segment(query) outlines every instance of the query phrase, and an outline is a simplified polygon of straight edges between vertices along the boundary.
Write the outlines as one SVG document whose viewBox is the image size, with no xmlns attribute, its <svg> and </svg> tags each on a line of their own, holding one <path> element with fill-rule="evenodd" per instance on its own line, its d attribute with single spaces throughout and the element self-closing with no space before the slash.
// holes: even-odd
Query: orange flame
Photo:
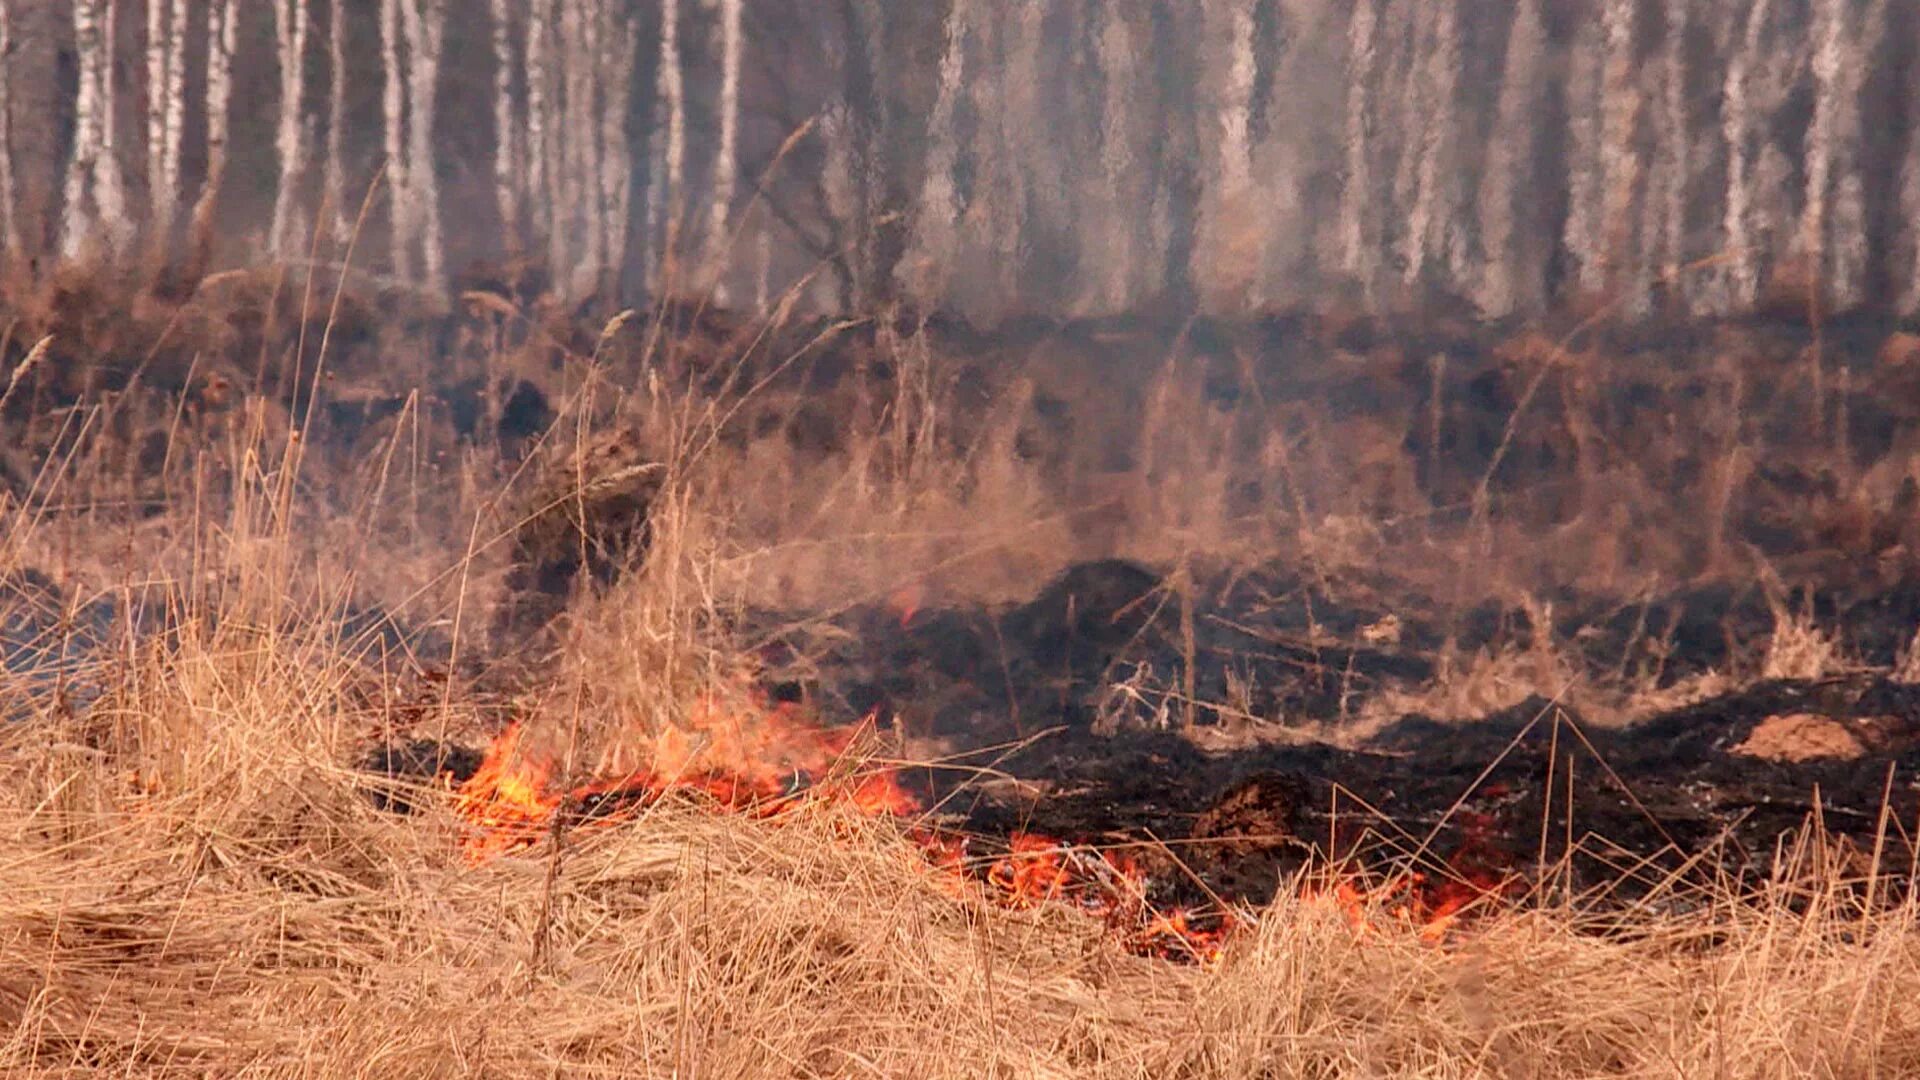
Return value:
<svg viewBox="0 0 1920 1080">
<path fill-rule="evenodd" d="M 848 753 L 861 729 L 813 727 L 791 703 L 729 713 L 708 702 L 696 715 L 694 731 L 673 729 L 641 742 L 645 758 L 624 775 L 563 789 L 556 786 L 554 763 L 526 745 L 521 724 L 512 724 L 493 740 L 479 769 L 454 792 L 455 809 L 471 828 L 460 847 L 472 866 L 532 845 L 560 823 L 601 824 L 619 820 L 671 792 L 693 792 L 725 810 L 769 818 L 804 802 L 841 804 L 873 817 L 911 818 L 924 808 L 893 770 L 853 770 Z M 1185 908 L 1156 909 L 1147 902 L 1148 875 L 1127 856 L 1032 833 L 1014 832 L 998 857 L 970 858 L 968 836 L 922 824 L 906 830 L 932 869 L 957 889 L 977 887 L 995 904 L 1017 909 L 1066 902 L 1103 919 L 1128 952 L 1212 964 L 1220 959 L 1227 939 L 1239 926 L 1230 911 L 1207 917 Z M 1358 932 L 1370 931 L 1378 915 L 1419 927 L 1423 940 L 1441 943 L 1474 903 L 1508 893 L 1507 881 L 1486 871 L 1460 872 L 1434 884 L 1418 871 L 1399 875 L 1370 888 L 1344 878 L 1316 897 L 1332 902 Z"/>
</svg>

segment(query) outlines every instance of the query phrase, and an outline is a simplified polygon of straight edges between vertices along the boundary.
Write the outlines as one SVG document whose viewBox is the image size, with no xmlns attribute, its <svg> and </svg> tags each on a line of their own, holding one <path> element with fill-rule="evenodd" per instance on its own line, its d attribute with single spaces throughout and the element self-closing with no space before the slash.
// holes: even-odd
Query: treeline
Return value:
<svg viewBox="0 0 1920 1080">
<path fill-rule="evenodd" d="M 1737 314 L 1786 298 L 1826 309 L 1920 313 L 1920 15 L 1907 0 L 583 0 L 0 0 L 0 241 L 18 264 L 79 257 L 144 260 L 177 276 L 263 260 L 353 262 L 431 295 L 510 269 L 564 298 L 709 294 L 734 307 L 763 307 L 796 286 L 820 308 L 861 310 L 895 303 L 988 321 L 1016 311 L 1092 315 L 1154 307 L 1222 313 L 1338 306 L 1378 311 L 1460 303 L 1490 317 L 1606 302 L 1629 314 Z"/>
</svg>

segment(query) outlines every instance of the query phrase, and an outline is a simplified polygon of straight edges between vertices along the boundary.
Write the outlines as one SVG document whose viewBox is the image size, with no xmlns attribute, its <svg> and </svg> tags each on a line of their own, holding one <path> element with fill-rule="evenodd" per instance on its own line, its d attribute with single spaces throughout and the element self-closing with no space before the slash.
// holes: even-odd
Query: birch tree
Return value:
<svg viewBox="0 0 1920 1080">
<path fill-rule="evenodd" d="M 1370 306 L 1378 274 L 1379 242 L 1373 224 L 1372 130 L 1375 118 L 1371 91 L 1378 53 L 1376 0 L 1356 0 L 1348 35 L 1347 88 L 1344 133 L 1345 168 L 1341 186 L 1338 215 L 1338 233 L 1343 266 L 1349 278 L 1359 283 Z"/>
<path fill-rule="evenodd" d="M 603 7 L 599 57 L 602 94 L 599 129 L 598 186 L 599 196 L 598 223 L 603 235 L 599 245 L 604 259 L 602 272 L 609 292 L 617 290 L 619 279 L 626 264 L 632 200 L 632 154 L 627 129 L 634 69 L 639 47 L 639 30 L 635 21 Z"/>
<path fill-rule="evenodd" d="M 1814 110 L 1805 139 L 1805 195 L 1795 243 L 1796 253 L 1805 261 L 1827 299 L 1844 308 L 1857 304 L 1865 272 L 1864 206 L 1858 159 L 1861 134 L 1860 99 L 1863 66 L 1858 62 L 1865 46 L 1865 25 L 1855 25 L 1848 0 L 1816 0 L 1810 66 L 1813 79 Z"/>
<path fill-rule="evenodd" d="M 742 36 L 741 32 L 742 0 L 717 0 L 720 11 L 721 69 L 718 146 L 715 153 L 712 197 L 706 258 L 709 273 L 714 277 L 714 302 L 724 305 L 727 301 L 723 267 L 728 247 L 729 216 L 735 195 L 737 166 Z"/>
<path fill-rule="evenodd" d="M 9 258 L 17 259 L 22 255 L 21 238 L 17 217 L 18 205 L 12 158 L 11 96 L 10 89 L 12 67 L 10 58 L 13 46 L 12 33 L 11 0 L 0 0 L 0 246 Z"/>
<path fill-rule="evenodd" d="M 349 78 L 345 0 L 330 0 L 328 53 L 330 74 L 326 158 L 323 177 L 321 202 L 335 243 L 343 247 L 349 242 L 352 223 L 345 188 L 345 138 Z"/>
<path fill-rule="evenodd" d="M 679 0 L 663 0 L 660 25 L 657 100 L 648 156 L 659 165 L 650 177 L 647 214 L 648 269 L 646 283 L 649 293 L 656 294 L 668 285 L 665 279 L 675 247 L 681 212 L 685 154 L 685 94 L 679 40 Z"/>
<path fill-rule="evenodd" d="M 1754 248 L 1756 238 L 1752 220 L 1755 197 L 1753 188 L 1759 124 L 1756 81 L 1772 0 L 1755 0 L 1742 17 L 1739 7 L 1730 8 L 1732 22 L 1728 28 L 1722 128 L 1726 151 L 1727 184 L 1724 204 L 1723 231 L 1727 259 L 1721 311 L 1748 310 L 1753 304 L 1757 291 L 1759 258 Z"/>
<path fill-rule="evenodd" d="M 1636 313 L 1644 310 L 1647 283 L 1637 275 L 1642 265 L 1634 253 L 1633 209 L 1640 182 L 1641 165 L 1635 132 L 1640 116 L 1640 93 L 1635 80 L 1635 0 L 1605 0 L 1602 22 L 1603 38 L 1599 144 L 1601 218 L 1599 227 L 1596 282 L 1610 288 L 1625 288 L 1627 308 Z"/>
<path fill-rule="evenodd" d="M 1660 97 L 1652 114 L 1654 149 L 1647 171 L 1647 197 L 1642 219 L 1640 248 L 1643 262 L 1642 275 L 1649 279 L 1657 274 L 1667 282 L 1671 295 L 1689 299 L 1696 290 L 1680 274 L 1686 260 L 1685 235 L 1689 181 L 1692 174 L 1692 130 L 1687 92 L 1686 38 L 1689 30 L 1689 0 L 1663 0 L 1662 9 L 1666 29 L 1658 68 Z"/>
<path fill-rule="evenodd" d="M 296 205 L 307 166 L 307 130 L 304 111 L 306 50 L 310 19 L 308 0 L 275 0 L 273 9 L 279 74 L 279 99 L 275 146 L 280 168 L 269 238 L 269 253 L 277 259 L 284 259 L 300 245 L 300 224 L 296 218 Z"/>
<path fill-rule="evenodd" d="M 495 138 L 493 168 L 496 201 L 502 228 L 502 241 L 511 257 L 520 254 L 520 230 L 519 187 L 521 180 L 522 143 L 513 94 L 515 61 L 509 0 L 490 0 L 489 11 L 491 23 L 494 70 L 493 93 L 493 117 Z"/>
<path fill-rule="evenodd" d="M 1538 298 L 1538 257 L 1529 222 L 1520 221 L 1522 203 L 1530 203 L 1533 193 L 1523 184 L 1536 156 L 1538 111 L 1546 37 L 1538 0 L 1521 0 L 1509 32 L 1485 176 L 1479 192 L 1478 217 L 1484 257 L 1478 303 L 1484 314 L 1502 318 Z"/>
<path fill-rule="evenodd" d="M 149 200 L 149 241 L 156 253 L 164 250 L 176 218 L 180 194 L 180 160 L 185 114 L 185 68 L 188 13 L 186 0 L 147 0 L 147 78 L 148 82 L 147 173 Z"/>
<path fill-rule="evenodd" d="M 446 19 L 446 0 L 403 0 L 402 11 L 405 23 L 409 65 L 407 200 L 410 208 L 407 217 L 421 252 L 422 287 L 436 296 L 445 290 L 444 251 L 433 140 L 439 72 Z"/>
<path fill-rule="evenodd" d="M 68 257 L 77 256 L 91 240 L 103 240 L 111 250 L 120 249 L 128 231 L 124 192 L 115 137 L 113 59 L 117 0 L 74 0 L 73 21 L 79 70 L 74 122 L 74 143 L 65 184 L 62 253 Z"/>
<path fill-rule="evenodd" d="M 958 207 L 955 174 L 959 152 L 955 116 L 962 90 L 969 8 L 969 0 L 953 0 L 943 27 L 943 46 L 934 105 L 928 121 L 926 158 L 911 240 L 912 259 L 902 261 L 903 291 L 930 304 L 938 302 L 945 287 L 946 268 L 955 254 Z M 760 235 L 762 266 L 767 260 L 765 230 Z M 761 306 L 758 297 L 764 286 L 756 290 L 756 306 Z"/>
<path fill-rule="evenodd" d="M 207 161 L 206 174 L 193 213 L 193 237 L 195 273 L 204 272 L 211 252 L 214 230 L 214 216 L 227 170 L 231 121 L 232 69 L 236 50 L 240 0 L 207 0 L 207 68 L 205 98 L 206 146 Z"/>
<path fill-rule="evenodd" d="M 391 262 L 394 273 L 404 279 L 411 279 L 414 273 L 411 240 L 415 232 L 407 156 L 405 113 L 407 92 L 401 61 L 400 0 L 381 0 L 380 18 L 383 70 L 383 128 L 387 183 L 389 189 Z"/>
</svg>

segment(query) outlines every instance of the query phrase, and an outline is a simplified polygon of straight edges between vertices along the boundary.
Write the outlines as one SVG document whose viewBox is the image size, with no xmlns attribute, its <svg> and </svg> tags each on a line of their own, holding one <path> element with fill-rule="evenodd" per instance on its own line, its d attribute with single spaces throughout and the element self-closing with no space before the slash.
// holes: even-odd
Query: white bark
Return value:
<svg viewBox="0 0 1920 1080">
<path fill-rule="evenodd" d="M 306 174 L 307 144 L 304 110 L 305 84 L 305 54 L 311 15 L 307 0 L 274 0 L 274 15 L 279 75 L 279 100 L 275 144 L 280 169 L 269 239 L 269 253 L 276 258 L 286 258 L 300 244 L 300 224 L 296 218 L 299 188 Z"/>
<path fill-rule="evenodd" d="M 1338 213 L 1340 246 L 1343 268 L 1349 277 L 1360 284 L 1370 304 L 1377 280 L 1379 248 L 1373 225 L 1373 180 L 1371 166 L 1373 107 L 1369 93 L 1376 64 L 1378 28 L 1375 0 L 1356 0 L 1349 26 L 1346 107 L 1344 134 L 1345 166 Z"/>
<path fill-rule="evenodd" d="M 167 206 L 172 196 L 171 188 L 165 183 L 165 119 L 164 98 L 171 48 L 167 32 L 165 0 L 146 0 L 147 145 L 147 176 L 149 196 L 149 228 L 162 236 L 172 216 Z"/>
<path fill-rule="evenodd" d="M 1222 199 L 1231 204 L 1243 197 L 1252 182 L 1250 132 L 1256 65 L 1254 53 L 1254 14 L 1251 0 L 1234 0 L 1231 4 L 1229 55 L 1225 92 L 1219 116 L 1220 134 L 1218 175 Z"/>
<path fill-rule="evenodd" d="M 742 38 L 741 23 L 743 0 L 719 0 L 722 62 L 719 141 L 714 168 L 714 188 L 709 221 L 710 228 L 706 260 L 709 274 L 713 275 L 715 301 L 723 306 L 727 302 L 723 264 L 727 255 L 730 213 L 736 186 Z"/>
<path fill-rule="evenodd" d="M 1865 270 L 1864 205 L 1858 158 L 1861 139 L 1860 97 L 1864 78 L 1863 54 L 1881 15 L 1878 5 L 1867 13 L 1869 21 L 1857 25 L 1850 16 L 1851 5 L 1841 0 L 1821 0 L 1815 5 L 1811 65 L 1814 82 L 1814 113 L 1806 136 L 1805 161 L 1806 189 L 1795 247 L 1817 278 L 1826 298 L 1845 309 L 1859 302 Z"/>
<path fill-rule="evenodd" d="M 684 79 L 679 41 L 679 0 L 662 0 L 655 111 L 649 136 L 649 175 L 645 230 L 646 289 L 652 295 L 667 287 L 681 216 L 685 150 Z"/>
<path fill-rule="evenodd" d="M 1139 157 L 1133 152 L 1138 57 L 1134 45 L 1134 33 L 1117 4 L 1103 5 L 1098 57 L 1105 83 L 1101 128 L 1101 160 L 1110 225 L 1106 230 L 1103 265 L 1096 270 L 1101 279 L 1093 295 L 1110 309 L 1117 309 L 1133 300 L 1140 221 L 1139 206 L 1129 204 L 1137 179 Z"/>
<path fill-rule="evenodd" d="M 404 0 L 402 7 L 409 57 L 408 199 L 411 205 L 409 215 L 421 252 L 421 284 L 426 291 L 437 295 L 445 291 L 444 251 L 433 140 L 439 69 L 446 17 L 446 0 Z"/>
<path fill-rule="evenodd" d="M 1568 139 L 1565 165 L 1568 179 L 1568 207 L 1563 240 L 1574 264 L 1573 282 L 1579 290 L 1589 294 L 1599 293 L 1605 284 L 1604 187 L 1603 107 L 1604 81 L 1600 55 L 1604 48 L 1602 37 L 1591 24 L 1583 26 L 1573 41 L 1566 92 L 1568 103 Z"/>
<path fill-rule="evenodd" d="M 1641 247 L 1645 274 L 1649 277 L 1656 273 L 1665 280 L 1671 295 L 1690 298 L 1696 290 L 1680 273 L 1687 260 L 1685 236 L 1688 182 L 1692 173 L 1691 128 L 1686 90 L 1687 70 L 1684 45 L 1689 25 L 1689 0 L 1665 0 L 1663 7 L 1666 30 L 1660 69 L 1661 91 L 1658 109 L 1654 115 L 1655 151 L 1648 172 L 1648 194 Z"/>
<path fill-rule="evenodd" d="M 1635 135 L 1640 112 L 1640 90 L 1636 83 L 1633 32 L 1635 0 L 1607 0 L 1603 12 L 1604 48 L 1600 134 L 1601 204 L 1597 282 L 1606 288 L 1625 288 L 1627 309 L 1637 313 L 1644 309 L 1647 282 L 1638 278 L 1639 263 L 1632 251 L 1634 232 L 1632 213 L 1640 181 L 1640 158 Z"/>
<path fill-rule="evenodd" d="M 115 139 L 112 45 L 115 39 L 116 0 L 74 0 L 73 16 L 79 76 L 75 107 L 74 147 L 66 179 L 62 251 L 68 257 L 79 254 L 91 239 L 104 240 L 110 249 L 119 247 L 127 232 L 126 208 Z"/>
<path fill-rule="evenodd" d="M 1743 22 L 1743 31 L 1737 38 L 1729 34 L 1729 53 L 1724 84 L 1723 133 L 1727 156 L 1727 189 L 1722 226 L 1727 260 L 1722 310 L 1745 310 L 1751 307 L 1757 294 L 1758 256 L 1754 248 L 1757 239 L 1751 218 L 1754 201 L 1754 174 L 1756 130 L 1755 70 L 1773 0 L 1754 0 Z"/>
<path fill-rule="evenodd" d="M 1528 197 L 1525 181 L 1535 158 L 1537 116 L 1546 38 L 1538 0 L 1521 0 L 1508 38 L 1501 86 L 1485 176 L 1479 191 L 1479 227 L 1485 259 L 1477 303 L 1485 314 L 1497 318 L 1513 313 L 1520 304 L 1537 300 L 1539 268 L 1533 244 L 1517 221 L 1520 200 Z"/>
<path fill-rule="evenodd" d="M 380 23 L 384 76 L 383 105 L 387 182 L 390 193 L 391 256 L 394 273 L 405 280 L 413 277 L 412 238 L 415 232 L 405 125 L 406 84 L 401 62 L 400 0 L 381 0 Z"/>
<path fill-rule="evenodd" d="M 573 296 L 598 275 L 598 257 L 594 247 L 599 231 L 588 221 L 585 201 L 596 125 L 592 123 L 589 101 L 593 70 L 591 49 L 584 50 L 583 7 L 587 0 L 560 0 L 557 59 L 560 70 L 560 153 L 550 165 L 554 225 L 549 235 L 549 265 L 563 292 Z"/>
<path fill-rule="evenodd" d="M 1459 163 L 1455 158 L 1457 111 L 1457 81 L 1461 63 L 1455 0 L 1425 0 L 1431 19 L 1425 65 L 1418 76 L 1424 112 L 1408 114 L 1418 116 L 1419 134 L 1414 143 L 1418 148 L 1415 193 L 1407 227 L 1403 275 L 1409 283 L 1419 280 L 1427 257 L 1443 257 L 1457 280 L 1462 279 L 1464 257 L 1457 233 Z"/>
<path fill-rule="evenodd" d="M 205 95 L 207 166 L 206 177 L 194 209 L 194 241 L 202 257 L 211 243 L 213 216 L 226 173 L 231 115 L 232 67 L 236 49 L 239 0 L 209 0 L 207 12 L 207 70 Z"/>
<path fill-rule="evenodd" d="M 509 0 L 490 0 L 490 11 L 494 68 L 494 178 L 496 203 L 502 226 L 504 244 L 510 254 L 518 254 L 520 221 L 519 196 L 521 148 L 513 91 L 514 54 Z"/>
<path fill-rule="evenodd" d="M 176 218 L 180 197 L 180 158 L 185 109 L 185 53 L 188 11 L 186 0 L 147 0 L 147 78 L 148 82 L 147 175 L 149 194 L 149 227 L 156 250 L 164 249 Z"/>
<path fill-rule="evenodd" d="M 639 48 L 639 31 L 636 21 L 608 13 L 604 16 L 601 83 L 604 96 L 601 110 L 599 171 L 601 246 L 604 259 L 604 272 L 616 284 L 626 261 L 632 198 L 632 155 L 627 130 L 634 67 Z"/>
<path fill-rule="evenodd" d="M 923 181 L 913 225 L 912 256 L 902 264 L 904 292 L 929 305 L 938 304 L 945 286 L 947 266 L 955 255 L 957 199 L 954 171 L 960 154 L 954 124 L 965 66 L 968 0 L 954 0 L 944 24 L 944 42 L 934 106 L 928 122 L 928 147 Z M 756 291 L 756 309 L 764 309 L 763 284 Z M 759 241 L 764 250 L 768 238 L 763 228 Z M 765 252 L 760 258 L 764 270 Z"/>
<path fill-rule="evenodd" d="M 658 257 L 663 263 L 673 257 L 681 215 L 685 152 L 685 116 L 684 83 L 678 31 L 680 0 L 663 0 L 660 37 L 659 94 L 667 112 L 662 122 L 663 166 L 662 189 L 650 196 L 659 201 L 660 232 Z"/>
<path fill-rule="evenodd" d="M 17 217 L 17 198 L 12 159 L 11 108 L 11 64 L 9 59 L 13 45 L 10 0 L 0 0 L 0 247 L 9 258 L 21 257 L 20 235 Z"/>
<path fill-rule="evenodd" d="M 527 89 L 527 114 L 524 146 L 528 226 L 537 237 L 550 236 L 554 228 L 549 163 L 553 128 L 549 54 L 553 0 L 530 0 L 524 48 Z"/>
<path fill-rule="evenodd" d="M 345 179 L 345 126 L 346 122 L 348 69 L 345 0 L 330 0 L 329 50 L 330 82 L 328 130 L 322 200 L 336 244 L 344 246 L 349 240 L 352 227 L 352 217 L 346 204 Z"/>
</svg>

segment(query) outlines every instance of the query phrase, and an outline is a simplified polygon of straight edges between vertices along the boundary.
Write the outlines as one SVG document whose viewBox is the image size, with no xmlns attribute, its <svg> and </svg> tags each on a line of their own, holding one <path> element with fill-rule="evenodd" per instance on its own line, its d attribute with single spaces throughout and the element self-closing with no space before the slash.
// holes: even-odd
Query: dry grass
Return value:
<svg viewBox="0 0 1920 1080">
<path fill-rule="evenodd" d="M 8 635 L 35 638 L 0 674 L 10 718 L 0 729 L 0 1070 L 8 1075 L 1214 1077 L 1870 1077 L 1920 1074 L 1920 926 L 1912 903 L 1855 905 L 1860 869 L 1809 840 L 1782 861 L 1782 884 L 1756 897 L 1708 884 L 1604 926 L 1575 899 L 1546 896 L 1488 916 L 1439 946 L 1380 912 L 1359 929 L 1340 906 L 1290 889 L 1208 969 L 1127 956 L 1091 917 L 1061 908 L 1009 912 L 955 887 L 892 827 L 824 806 L 769 824 L 664 802 L 621 828 L 553 834 L 532 852 L 469 868 L 447 792 L 421 791 L 412 817 L 376 811 L 351 763 L 372 738 L 479 731 L 492 705 L 455 680 L 423 683 L 402 648 L 339 632 L 342 611 L 369 598 L 472 649 L 496 580 L 509 469 L 475 455 L 433 465 L 431 421 L 410 406 L 326 485 L 311 485 L 291 409 L 262 398 L 218 416 L 150 411 L 169 434 L 157 490 L 172 509 L 144 519 L 86 501 L 126 482 L 124 431 L 58 442 L 26 502 L 7 503 L 0 544 L 6 575 L 56 568 L 66 600 L 17 593 Z M 1012 447 L 1021 435 L 1011 419 L 959 432 L 929 358 L 899 342 L 894 396 L 845 417 L 846 452 L 809 458 L 774 440 L 720 441 L 726 405 L 638 390 L 595 399 L 597 348 L 572 383 L 556 441 L 619 417 L 643 431 L 674 470 L 647 564 L 615 590 L 576 609 L 548 678 L 518 702 L 575 771 L 619 760 L 624 732 L 659 730 L 744 669 L 730 617 L 752 602 L 819 611 L 904 589 L 995 598 L 1081 555 L 1099 506 L 1071 505 Z M 1381 432 L 1328 432 L 1232 419 L 1165 378 L 1148 386 L 1143 454 L 1087 502 L 1122 504 L 1128 531 L 1099 541 L 1153 559 L 1266 558 L 1285 536 L 1319 569 L 1376 558 L 1386 517 L 1410 496 L 1411 474 Z M 1572 681 L 1545 631 L 1530 650 L 1464 659 L 1421 706 L 1461 717 Z M 1796 673 L 1831 669 L 1837 654 L 1816 628 L 1783 619 L 1767 664 Z M 1492 547 L 1492 534 L 1445 552 L 1425 539 L 1439 581 Z M 1339 496 L 1343 439 L 1366 465 L 1364 491 Z M 1246 463 L 1270 483 L 1251 501 L 1240 483 Z M 100 597 L 118 605 L 101 626 L 87 612 Z"/>
<path fill-rule="evenodd" d="M 138 657 L 84 720 L 48 712 L 8 728 L 0 784 L 0 1066 L 10 1075 L 521 1075 L 1241 1077 L 1292 1076 L 1896 1076 L 1920 1067 L 1920 1007 L 1905 990 L 1920 969 L 1920 938 L 1911 904 L 1864 916 L 1837 889 L 1804 886 L 1741 902 L 1723 896 L 1689 916 L 1640 913 L 1610 937 L 1591 932 L 1573 907 L 1522 908 L 1493 917 L 1438 947 L 1384 916 L 1363 932 L 1326 901 L 1284 897 L 1208 971 L 1125 956 L 1090 918 L 1060 908 L 1013 913 L 958 894 L 892 828 L 823 808 L 771 825 L 663 803 L 629 826 L 554 837 L 530 854 L 467 868 L 444 797 L 413 818 L 377 813 L 341 760 L 367 719 L 356 711 L 355 672 L 299 638 L 238 631 Z"/>
</svg>

